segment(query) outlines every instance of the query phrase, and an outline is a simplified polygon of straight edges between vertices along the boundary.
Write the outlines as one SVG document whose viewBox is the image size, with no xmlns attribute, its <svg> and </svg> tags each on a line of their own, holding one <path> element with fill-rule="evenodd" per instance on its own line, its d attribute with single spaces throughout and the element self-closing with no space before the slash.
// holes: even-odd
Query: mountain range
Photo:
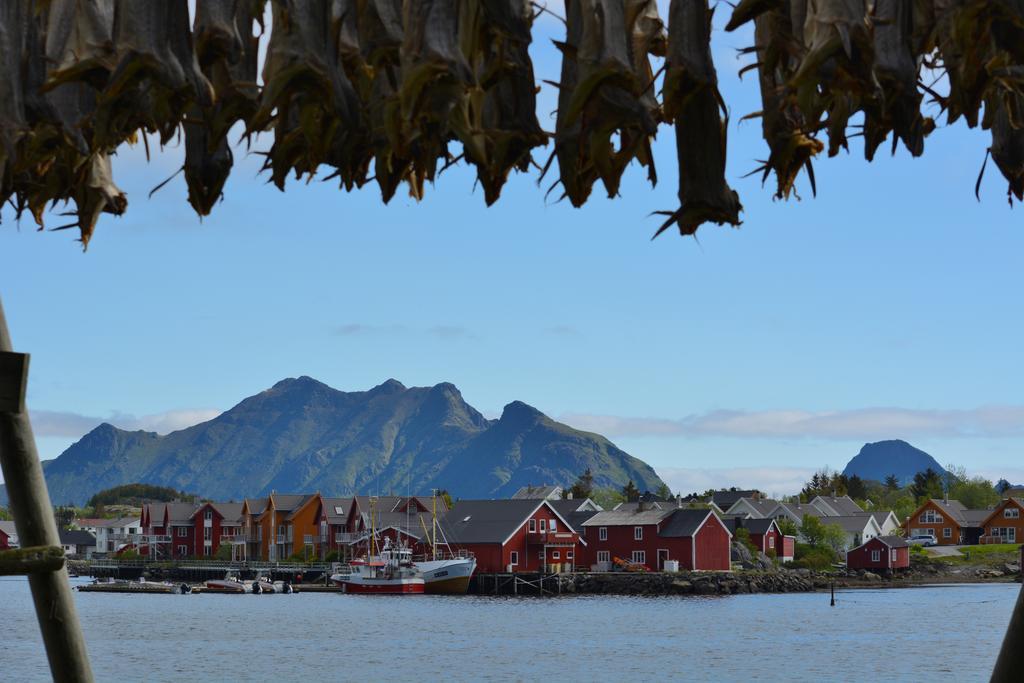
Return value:
<svg viewBox="0 0 1024 683">
<path fill-rule="evenodd" d="M 865 480 L 883 481 L 890 475 L 895 475 L 900 484 L 904 485 L 912 481 L 915 474 L 931 468 L 940 475 L 945 475 L 946 471 L 931 455 L 902 440 L 888 440 L 865 444 L 857 455 L 852 458 L 842 472 L 848 476 L 856 475 Z"/>
<path fill-rule="evenodd" d="M 92 494 L 115 485 L 139 482 L 186 490 L 210 499 L 225 500 L 282 492 L 320 491 L 326 495 L 421 492 L 440 487 L 461 498 L 507 497 L 522 486 L 545 484 L 571 485 L 588 467 L 593 473 L 595 487 L 621 487 L 631 479 L 640 490 L 656 490 L 663 482 L 651 467 L 597 434 L 580 431 L 555 421 L 520 400 L 509 403 L 497 420 L 488 419 L 467 403 L 453 383 L 408 388 L 393 378 L 365 392 L 342 392 L 307 376 L 286 379 L 206 422 L 164 435 L 145 431 L 127 431 L 105 423 L 92 430 L 55 459 L 43 463 L 52 502 L 82 505 Z"/>
</svg>

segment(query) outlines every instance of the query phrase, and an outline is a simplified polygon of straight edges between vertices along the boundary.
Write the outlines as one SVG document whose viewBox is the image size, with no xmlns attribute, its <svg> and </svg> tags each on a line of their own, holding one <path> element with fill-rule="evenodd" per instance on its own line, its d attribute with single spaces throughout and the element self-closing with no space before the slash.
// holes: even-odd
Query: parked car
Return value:
<svg viewBox="0 0 1024 683">
<path fill-rule="evenodd" d="M 927 547 L 929 547 L 937 545 L 937 541 L 935 537 L 931 535 L 915 535 L 907 539 L 907 543 L 911 545 L 921 545 Z"/>
</svg>

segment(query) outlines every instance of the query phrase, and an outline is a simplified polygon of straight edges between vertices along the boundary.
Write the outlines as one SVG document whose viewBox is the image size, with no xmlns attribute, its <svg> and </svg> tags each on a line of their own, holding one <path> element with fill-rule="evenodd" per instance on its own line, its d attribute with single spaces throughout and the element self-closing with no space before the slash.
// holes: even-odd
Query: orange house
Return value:
<svg viewBox="0 0 1024 683">
<path fill-rule="evenodd" d="M 326 545 L 326 536 L 321 533 L 321 516 L 322 500 L 319 493 L 294 495 L 271 493 L 267 500 L 265 509 L 255 518 L 261 558 L 268 561 L 282 561 L 293 555 L 300 555 L 313 559 L 321 557 L 321 548 Z"/>
<path fill-rule="evenodd" d="M 995 508 L 992 512 L 983 522 L 984 533 L 980 540 L 982 544 L 1015 543 L 1024 543 L 1024 502 L 1021 498 L 1012 497 L 1005 500 Z"/>
<path fill-rule="evenodd" d="M 939 545 L 975 544 L 980 533 L 981 521 L 989 511 L 969 510 L 957 500 L 930 499 L 920 506 L 902 525 L 908 536 L 929 535 L 933 536 Z"/>
</svg>

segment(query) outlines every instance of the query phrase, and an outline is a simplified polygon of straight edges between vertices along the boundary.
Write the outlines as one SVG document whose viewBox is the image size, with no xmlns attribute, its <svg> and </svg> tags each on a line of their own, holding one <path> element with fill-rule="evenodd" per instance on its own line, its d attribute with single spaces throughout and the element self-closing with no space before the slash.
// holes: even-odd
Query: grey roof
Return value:
<svg viewBox="0 0 1024 683">
<path fill-rule="evenodd" d="M 833 516 L 821 517 L 820 519 L 823 524 L 834 524 L 840 526 L 845 532 L 852 533 L 858 533 L 863 532 L 868 523 L 869 517 L 864 515 L 845 515 L 841 516 Z"/>
<path fill-rule="evenodd" d="M 276 512 L 290 512 L 299 508 L 315 494 L 280 494 L 274 493 L 272 496 Z"/>
<path fill-rule="evenodd" d="M 909 547 L 909 545 L 903 537 L 892 535 L 888 535 L 884 536 L 877 536 L 876 538 L 892 548 Z"/>
<path fill-rule="evenodd" d="M 548 499 L 561 498 L 562 487 L 555 485 L 543 485 L 539 486 L 523 486 L 512 495 L 512 499 L 516 500 L 521 499 Z"/>
<path fill-rule="evenodd" d="M 250 515 L 257 516 L 263 512 L 266 508 L 267 498 L 246 498 L 245 501 L 248 504 Z"/>
<path fill-rule="evenodd" d="M 439 518 L 439 523 L 448 541 L 453 544 L 476 543 L 501 543 L 511 536 L 544 501 L 535 499 L 513 499 L 509 500 L 459 500 L 452 509 Z"/>
<path fill-rule="evenodd" d="M 730 532 L 735 534 L 736 528 L 743 528 L 753 534 L 765 534 L 775 522 L 773 518 L 753 518 L 741 519 L 734 517 L 722 518 Z"/>
<path fill-rule="evenodd" d="M 90 523 L 90 526 L 93 526 L 103 528 L 118 528 L 128 526 L 137 525 L 141 517 L 135 516 L 131 517 L 125 517 L 114 519 L 97 519 Z"/>
<path fill-rule="evenodd" d="M 984 521 L 994 511 L 987 509 L 982 510 L 972 509 L 966 509 L 962 511 L 962 518 L 965 526 L 969 526 L 980 527 Z"/>
<path fill-rule="evenodd" d="M 748 497 L 744 497 L 737 500 L 729 509 L 730 509 L 742 500 L 746 504 L 756 511 L 762 518 L 770 516 L 773 511 L 778 507 L 779 501 L 772 499 L 757 499 Z"/>
<path fill-rule="evenodd" d="M 224 524 L 229 525 L 236 525 L 241 523 L 241 514 L 243 505 L 240 503 L 228 502 L 230 503 L 212 503 L 212 506 L 222 515 Z"/>
<path fill-rule="evenodd" d="M 62 545 L 95 545 L 96 539 L 92 533 L 84 530 L 65 530 L 61 529 L 59 532 L 60 541 Z"/>
<path fill-rule="evenodd" d="M 616 526 L 630 526 L 656 524 L 679 508 L 674 508 L 663 509 L 659 507 L 642 510 L 625 510 L 619 509 L 597 513 L 584 522 L 582 526 L 589 527 Z M 698 511 L 706 515 L 708 510 Z"/>
<path fill-rule="evenodd" d="M 878 523 L 880 528 L 890 515 L 896 516 L 890 511 L 865 511 L 857 513 L 853 516 L 869 517 L 870 516 Z"/>
<path fill-rule="evenodd" d="M 2 520 L 0 523 L 0 531 L 3 531 L 8 537 L 15 538 L 17 537 L 17 533 L 16 526 L 14 521 L 6 520 Z"/>
<path fill-rule="evenodd" d="M 722 490 L 716 491 L 712 494 L 712 501 L 724 511 L 731 507 L 735 502 L 741 498 L 751 498 L 756 496 L 760 497 L 760 492 L 756 490 L 743 490 L 731 491 Z"/>
<path fill-rule="evenodd" d="M 704 521 L 709 515 L 717 517 L 712 511 L 705 509 L 696 509 L 678 508 L 673 511 L 658 533 L 659 537 L 689 537 L 694 535 Z"/>
<path fill-rule="evenodd" d="M 953 499 L 946 500 L 940 499 L 931 499 L 931 502 L 944 512 L 948 517 L 962 526 L 981 526 L 981 522 L 991 513 L 991 510 L 968 510 L 960 501 Z"/>
<path fill-rule="evenodd" d="M 856 515 L 865 511 L 851 498 L 848 495 L 839 497 L 831 496 L 817 496 L 814 500 L 819 500 L 840 515 L 845 516 Z"/>
<path fill-rule="evenodd" d="M 182 523 L 185 522 L 191 522 L 191 518 L 199 504 L 191 503 L 172 502 L 165 504 L 169 514 L 169 522 L 172 524 L 176 522 Z M 162 513 L 159 521 L 162 523 Z"/>
<path fill-rule="evenodd" d="M 575 529 L 580 530 L 585 522 L 598 513 L 592 510 L 577 510 L 586 501 L 565 499 L 546 501 Z"/>
<path fill-rule="evenodd" d="M 346 522 L 350 510 L 353 503 L 353 497 L 324 497 L 323 502 L 328 523 L 333 525 L 342 524 Z"/>
</svg>

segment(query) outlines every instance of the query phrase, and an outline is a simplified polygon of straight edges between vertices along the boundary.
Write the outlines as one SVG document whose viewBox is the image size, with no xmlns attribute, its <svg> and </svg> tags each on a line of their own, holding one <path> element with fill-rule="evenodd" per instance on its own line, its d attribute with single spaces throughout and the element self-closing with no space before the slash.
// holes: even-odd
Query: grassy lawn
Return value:
<svg viewBox="0 0 1024 683">
<path fill-rule="evenodd" d="M 968 546 L 961 548 L 961 555 L 936 557 L 932 559 L 945 562 L 961 564 L 991 564 L 1013 562 L 1020 558 L 1020 544 L 993 544 L 989 545 Z"/>
</svg>

